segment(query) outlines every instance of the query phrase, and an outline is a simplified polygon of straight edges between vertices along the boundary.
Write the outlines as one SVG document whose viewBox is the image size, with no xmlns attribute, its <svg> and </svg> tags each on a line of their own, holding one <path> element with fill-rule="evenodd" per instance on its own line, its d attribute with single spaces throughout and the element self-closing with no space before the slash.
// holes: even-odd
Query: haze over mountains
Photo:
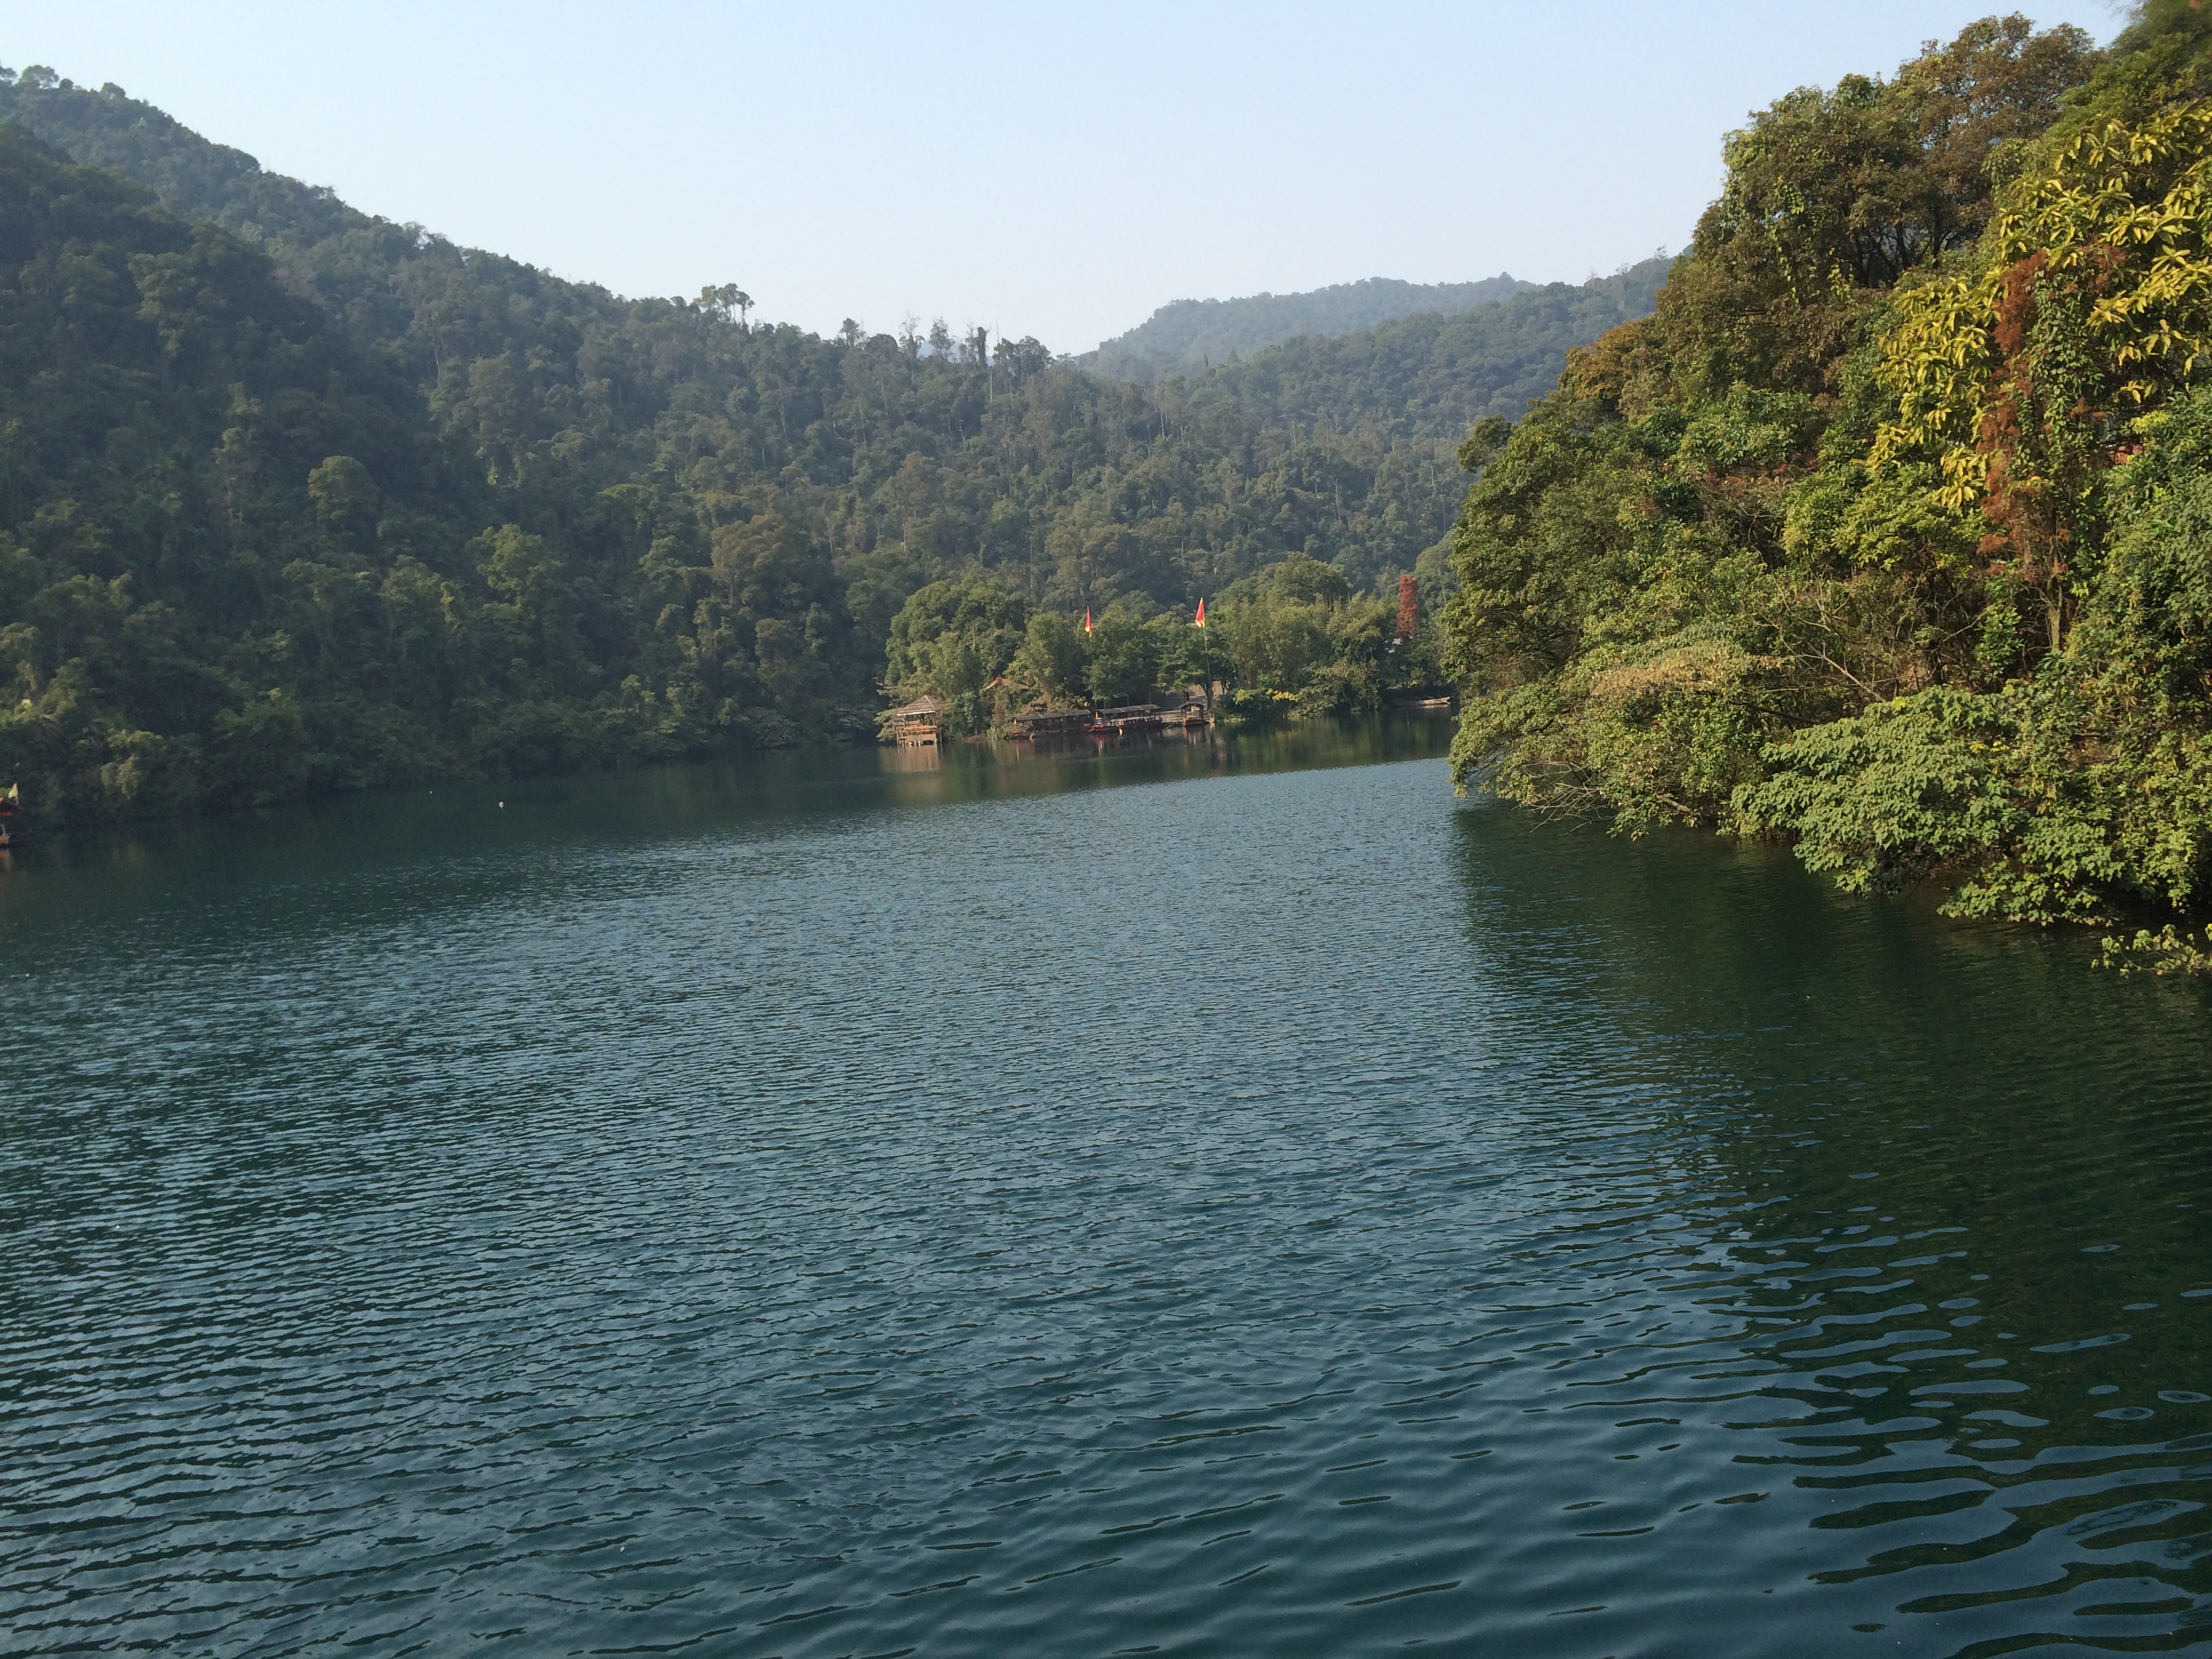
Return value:
<svg viewBox="0 0 2212 1659">
<path fill-rule="evenodd" d="M 330 190 L 265 170 L 252 155 L 201 137 L 154 106 L 130 98 L 112 83 L 95 93 L 34 69 L 18 82 L 0 82 L 0 120 L 14 120 L 76 161 L 112 169 L 147 186 L 175 211 L 218 222 L 250 242 L 301 251 L 350 234 L 404 228 L 350 207 Z M 1079 367 L 1122 380 L 1146 381 L 1197 373 L 1304 336 L 1336 337 L 1419 314 L 1456 315 L 1542 289 L 1567 293 L 1568 283 L 1540 284 L 1504 274 L 1463 283 L 1419 284 L 1380 276 L 1298 293 L 1170 301 L 1142 324 L 1070 360 Z M 1624 295 L 1656 285 L 1669 261 L 1662 254 L 1579 287 L 1619 289 L 1618 277 L 1627 276 Z M 1626 297 L 1631 316 L 1648 308 L 1648 301 Z M 328 289 L 331 274 L 323 270 L 318 285 Z"/>
<path fill-rule="evenodd" d="M 112 85 L 92 92 L 44 71 L 0 72 L 0 417 L 12 434 L 0 485 L 0 776 L 20 775 L 57 812 L 95 817 L 435 778 L 664 759 L 872 729 L 891 617 L 925 584 L 977 574 L 1032 605 L 1143 616 L 1182 607 L 1301 552 L 1334 567 L 1353 588 L 1390 591 L 1414 570 L 1433 603 L 1449 583 L 1440 550 L 1466 490 L 1455 450 L 1474 419 L 1518 413 L 1556 381 L 1565 349 L 1650 308 L 1664 261 L 1580 286 L 1557 284 L 1446 316 L 1432 311 L 1334 336 L 1311 333 L 1144 386 L 1082 369 L 1036 341 L 847 329 L 828 337 L 756 319 L 734 284 L 687 299 L 628 298 L 372 216 L 202 137 Z"/>
<path fill-rule="evenodd" d="M 1346 334 L 1422 312 L 1449 315 L 1503 300 L 1537 285 L 1504 274 L 1466 283 L 1421 285 L 1381 276 L 1287 295 L 1266 293 L 1236 299 L 1178 300 L 1159 308 L 1147 321 L 1078 358 L 1082 366 L 1124 379 L 1141 380 L 1194 372 L 1300 336 Z"/>
</svg>

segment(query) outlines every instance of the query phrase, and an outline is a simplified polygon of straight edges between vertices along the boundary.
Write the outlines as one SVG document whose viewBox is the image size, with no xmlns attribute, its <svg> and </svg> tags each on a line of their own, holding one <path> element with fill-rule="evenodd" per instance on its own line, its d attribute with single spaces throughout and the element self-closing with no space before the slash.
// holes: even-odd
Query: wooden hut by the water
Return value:
<svg viewBox="0 0 2212 1659">
<path fill-rule="evenodd" d="M 924 696 L 893 711 L 892 722 L 896 741 L 902 745 L 938 745 L 943 741 L 942 702 L 937 697 Z"/>
</svg>

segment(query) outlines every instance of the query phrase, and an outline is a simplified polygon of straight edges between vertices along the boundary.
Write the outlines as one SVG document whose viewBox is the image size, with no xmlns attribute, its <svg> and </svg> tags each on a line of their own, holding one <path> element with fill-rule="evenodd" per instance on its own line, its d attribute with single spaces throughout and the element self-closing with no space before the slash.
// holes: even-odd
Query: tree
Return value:
<svg viewBox="0 0 2212 1659">
<path fill-rule="evenodd" d="M 1082 702 L 1088 693 L 1089 636 L 1084 632 L 1078 618 L 1062 612 L 1040 611 L 1030 616 L 1024 640 L 1007 670 L 1012 677 L 1034 690 L 1048 708 L 1071 708 Z"/>
<path fill-rule="evenodd" d="M 318 520 L 343 551 L 356 554 L 365 551 L 374 537 L 380 495 L 367 468 L 352 457 L 339 455 L 327 458 L 309 472 L 306 488 Z"/>
<path fill-rule="evenodd" d="M 1125 706 L 1148 701 L 1158 678 L 1159 638 L 1134 607 L 1119 600 L 1096 618 L 1085 669 L 1085 684 L 1092 704 L 1103 706 Z"/>
<path fill-rule="evenodd" d="M 892 623 L 886 655 L 886 684 L 899 699 L 927 693 L 942 700 L 946 728 L 957 733 L 977 731 L 988 724 L 988 709 L 982 694 L 990 682 L 1006 672 L 1024 643 L 1028 618 L 1022 599 L 984 578 L 932 583 L 912 594 Z"/>
</svg>

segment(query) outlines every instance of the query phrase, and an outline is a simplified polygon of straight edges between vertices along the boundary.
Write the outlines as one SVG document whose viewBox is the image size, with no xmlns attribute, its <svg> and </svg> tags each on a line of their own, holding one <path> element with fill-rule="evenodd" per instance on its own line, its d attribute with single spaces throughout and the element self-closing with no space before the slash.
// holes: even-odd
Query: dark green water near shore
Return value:
<svg viewBox="0 0 2212 1659">
<path fill-rule="evenodd" d="M 0 876 L 0 1620 L 9 1652 L 1346 1655 L 1401 1650 L 1564 1656 L 2191 1651 L 2212 1642 L 2212 994 L 2100 972 L 2085 939 L 1951 925 L 1922 905 L 1840 899 L 1778 854 L 1684 835 L 1632 843 L 1451 796 L 1435 727 L 1401 725 L 1016 759 L 854 753 L 372 800 L 38 848 Z"/>
</svg>

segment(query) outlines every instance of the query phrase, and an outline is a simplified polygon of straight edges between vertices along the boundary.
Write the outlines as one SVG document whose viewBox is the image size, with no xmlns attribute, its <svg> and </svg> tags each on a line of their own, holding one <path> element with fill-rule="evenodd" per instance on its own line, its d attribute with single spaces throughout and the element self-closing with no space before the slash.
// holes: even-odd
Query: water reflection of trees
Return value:
<svg viewBox="0 0 2212 1659">
<path fill-rule="evenodd" d="M 1861 1535 L 1823 1582 L 1899 1574 L 1904 1612 L 1945 1615 L 1944 1637 L 1968 1651 L 2066 1614 L 2069 1638 L 2171 1644 L 2185 1600 L 2212 1590 L 2202 1510 L 2212 1474 L 2212 1080 L 2203 1064 L 2212 1016 L 2199 987 L 2119 980 L 2096 969 L 2082 939 L 1947 923 L 1924 904 L 1842 899 L 1773 850 L 1668 835 L 1632 844 L 1596 830 L 1480 805 L 1459 815 L 1459 872 L 1473 945 L 1518 993 L 1497 1018 L 1564 1064 L 1610 1066 L 1657 1125 L 1711 1265 L 1698 1306 L 1725 1322 L 1769 1413 L 1743 1401 L 1737 1427 L 1762 1431 L 1739 1460 L 1772 1465 L 1819 1510 L 1808 1524 Z M 2145 1586 L 2124 1596 L 2099 1583 L 2117 1577 Z"/>
</svg>

